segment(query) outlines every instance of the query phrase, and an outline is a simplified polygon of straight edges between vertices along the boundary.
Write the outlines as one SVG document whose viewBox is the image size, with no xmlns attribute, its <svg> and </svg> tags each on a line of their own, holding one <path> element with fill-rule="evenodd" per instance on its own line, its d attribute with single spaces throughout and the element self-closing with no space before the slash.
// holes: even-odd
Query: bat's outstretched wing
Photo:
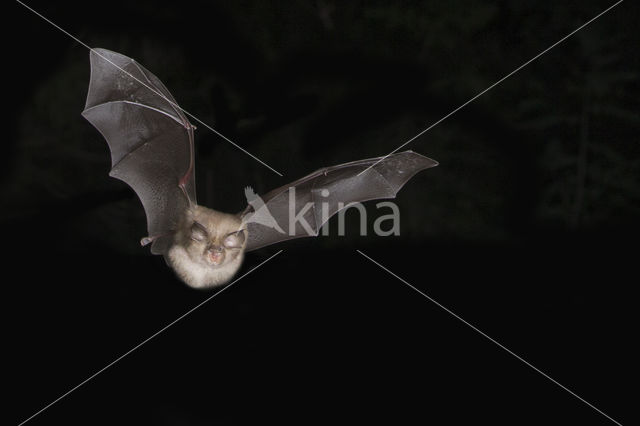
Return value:
<svg viewBox="0 0 640 426">
<path fill-rule="evenodd" d="M 82 114 L 105 138 L 111 151 L 112 167 L 110 175 L 123 181 L 132 187 L 141 200 L 147 216 L 148 237 L 142 241 L 153 242 L 152 249 L 153 254 L 164 254 L 180 216 L 191 203 L 195 203 L 193 127 L 162 82 L 155 76 L 132 59 L 120 54 L 103 49 L 92 49 L 90 53 L 91 77 L 85 108 Z"/>
<path fill-rule="evenodd" d="M 406 151 L 384 157 L 362 160 L 321 169 L 296 181 L 272 191 L 261 197 L 247 197 L 250 204 L 242 214 L 248 230 L 247 251 L 290 239 L 317 235 L 323 224 L 333 215 L 350 203 L 375 199 L 394 198 L 403 185 L 418 172 L 437 165 L 436 161 L 411 151 Z"/>
</svg>

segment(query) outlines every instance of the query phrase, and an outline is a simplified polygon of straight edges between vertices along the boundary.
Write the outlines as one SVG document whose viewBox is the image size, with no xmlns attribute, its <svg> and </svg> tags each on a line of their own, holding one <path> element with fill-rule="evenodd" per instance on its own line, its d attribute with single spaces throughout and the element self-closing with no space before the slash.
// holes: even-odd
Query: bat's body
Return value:
<svg viewBox="0 0 640 426">
<path fill-rule="evenodd" d="M 437 165 L 435 161 L 411 151 L 324 168 L 260 197 L 248 187 L 245 191 L 249 205 L 243 212 L 234 215 L 211 210 L 197 204 L 194 177 L 193 127 L 169 92 L 158 78 L 130 58 L 104 49 L 91 49 L 91 81 L 83 115 L 101 132 L 109 144 L 112 160 L 111 176 L 121 179 L 133 188 L 141 200 L 147 216 L 148 236 L 142 240 L 143 244 L 151 243 L 151 253 L 161 254 L 184 282 L 193 287 L 202 288 L 221 285 L 229 281 L 241 266 L 244 252 L 289 239 L 315 235 L 329 218 L 350 203 L 382 198 L 393 198 L 403 185 L 419 171 Z"/>
</svg>

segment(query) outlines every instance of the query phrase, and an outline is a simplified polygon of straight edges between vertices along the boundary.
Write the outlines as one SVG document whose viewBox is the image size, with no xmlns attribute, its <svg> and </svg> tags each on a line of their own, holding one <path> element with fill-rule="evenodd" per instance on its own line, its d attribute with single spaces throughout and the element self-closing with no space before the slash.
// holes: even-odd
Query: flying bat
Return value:
<svg viewBox="0 0 640 426">
<path fill-rule="evenodd" d="M 322 226 L 331 216 L 352 203 L 375 199 L 394 198 L 403 185 L 418 172 L 437 165 L 436 161 L 410 151 L 323 168 L 259 197 L 249 186 L 245 189 L 248 205 L 242 212 L 231 214 L 213 210 L 198 204 L 196 198 L 194 143 L 194 127 L 165 86 L 157 77 L 131 58 L 105 49 L 92 49 L 90 53 L 91 75 L 85 108 L 82 114 L 103 136 L 109 145 L 112 161 L 110 175 L 127 183 L 140 198 L 146 214 L 148 236 L 140 240 L 143 245 L 151 244 L 151 253 L 163 256 L 179 277 L 190 287 L 205 288 L 226 284 L 241 266 L 245 252 L 290 239 L 317 235 Z"/>
</svg>

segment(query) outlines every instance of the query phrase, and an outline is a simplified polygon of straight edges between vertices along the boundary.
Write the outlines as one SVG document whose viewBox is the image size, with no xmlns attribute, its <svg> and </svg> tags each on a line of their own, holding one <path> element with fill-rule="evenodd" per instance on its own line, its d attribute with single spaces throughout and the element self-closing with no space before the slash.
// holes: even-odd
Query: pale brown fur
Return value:
<svg viewBox="0 0 640 426">
<path fill-rule="evenodd" d="M 191 207 L 182 219 L 174 238 L 174 243 L 169 250 L 166 257 L 170 265 L 181 279 L 190 286 L 196 288 L 206 288 L 225 284 L 232 278 L 240 267 L 243 260 L 247 236 L 241 220 L 238 216 L 220 212 L 196 205 Z M 244 240 L 241 247 L 234 248 L 224 247 L 224 240 L 230 234 L 244 229 Z M 206 229 L 207 238 L 200 241 L 192 239 L 192 227 L 195 221 Z M 211 247 L 219 247 L 221 260 L 217 264 L 208 257 Z"/>
</svg>

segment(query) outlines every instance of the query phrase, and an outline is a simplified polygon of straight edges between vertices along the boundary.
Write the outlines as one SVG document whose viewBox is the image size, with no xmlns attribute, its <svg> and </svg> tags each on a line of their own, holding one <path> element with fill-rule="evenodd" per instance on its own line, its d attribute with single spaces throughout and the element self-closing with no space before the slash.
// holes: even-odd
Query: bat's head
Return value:
<svg viewBox="0 0 640 426">
<path fill-rule="evenodd" d="M 170 264 L 187 284 L 194 287 L 207 287 L 224 284 L 233 277 L 241 264 L 247 239 L 247 230 L 238 216 L 215 211 L 201 206 L 194 206 L 187 213 L 183 219 L 175 236 L 174 245 L 169 251 L 168 259 Z"/>
<path fill-rule="evenodd" d="M 184 230 L 184 241 L 186 249 L 193 259 L 214 269 L 222 267 L 236 259 L 244 250 L 246 239 L 246 230 L 242 228 L 242 223 L 239 217 L 232 215 L 211 210 L 197 205 L 190 213 L 185 224 L 189 228 Z"/>
</svg>

